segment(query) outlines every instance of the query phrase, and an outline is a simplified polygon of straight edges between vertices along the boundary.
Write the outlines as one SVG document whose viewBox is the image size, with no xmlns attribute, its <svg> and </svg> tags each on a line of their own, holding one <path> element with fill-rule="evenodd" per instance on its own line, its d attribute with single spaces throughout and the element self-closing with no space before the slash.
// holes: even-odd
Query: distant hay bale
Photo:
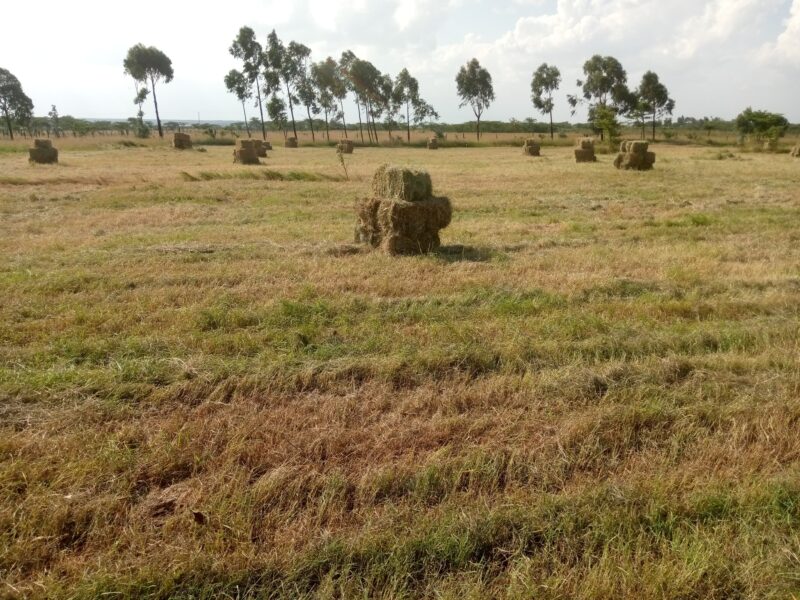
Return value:
<svg viewBox="0 0 800 600">
<path fill-rule="evenodd" d="M 656 161 L 656 157 L 655 153 L 649 151 L 649 142 L 630 140 L 628 141 L 623 141 L 620 146 L 620 152 L 615 159 L 614 165 L 617 169 L 646 171 L 652 169 Z"/>
<path fill-rule="evenodd" d="M 403 200 L 411 202 L 424 200 L 430 198 L 432 194 L 432 184 L 430 176 L 426 171 L 417 170 L 384 164 L 378 168 L 373 176 L 372 189 L 375 196 L 383 198 Z"/>
<path fill-rule="evenodd" d="M 238 139 L 236 145 L 238 149 L 248 149 L 255 150 L 255 140 L 251 139 Z"/>
<path fill-rule="evenodd" d="M 258 157 L 265 158 L 267 157 L 267 148 L 265 142 L 261 140 L 253 139 L 253 147 Z"/>
<path fill-rule="evenodd" d="M 192 149 L 192 143 L 191 136 L 188 134 L 180 132 L 173 133 L 172 147 L 179 150 Z"/>
<path fill-rule="evenodd" d="M 532 156 L 537 157 L 541 156 L 541 145 L 536 139 L 532 138 L 528 138 L 525 142 L 523 146 L 523 153 L 528 156 Z"/>
<path fill-rule="evenodd" d="M 53 148 L 51 139 L 35 139 L 33 148 L 29 149 L 29 162 L 39 164 L 54 164 L 58 163 L 58 150 Z"/>
<path fill-rule="evenodd" d="M 347 139 L 338 141 L 336 148 L 339 153 L 346 154 L 353 154 L 354 150 L 354 144 L 352 140 Z"/>
<path fill-rule="evenodd" d="M 590 150 L 594 152 L 595 146 L 593 138 L 583 138 L 578 142 L 580 150 Z"/>
<path fill-rule="evenodd" d="M 285 147 L 288 148 L 298 148 L 298 142 L 297 138 L 293 137 L 287 137 L 285 143 Z"/>
<path fill-rule="evenodd" d="M 430 176 L 425 172 L 384 165 L 376 171 L 373 181 L 374 197 L 359 200 L 356 205 L 357 222 L 356 229 L 356 241 L 381 248 L 390 255 L 427 253 L 437 249 L 440 245 L 439 231 L 449 225 L 452 217 L 452 207 L 448 198 L 433 197 Z"/>
<path fill-rule="evenodd" d="M 233 150 L 234 163 L 249 165 L 255 165 L 260 164 L 258 152 L 256 148 L 255 140 L 249 139 L 239 139 L 237 142 L 237 147 Z"/>
<path fill-rule="evenodd" d="M 800 158 L 800 144 L 797 144 L 791 151 L 790 156 L 796 158 Z"/>
<path fill-rule="evenodd" d="M 427 144 L 427 149 L 432 150 L 438 150 L 439 148 L 439 141 L 437 137 L 432 137 L 428 139 Z"/>
<path fill-rule="evenodd" d="M 262 143 L 265 149 L 269 151 L 272 151 L 273 149 L 271 142 L 267 141 L 263 141 Z"/>
<path fill-rule="evenodd" d="M 574 149 L 575 158 L 577 163 L 592 163 L 597 161 L 595 151 L 594 140 L 591 138 L 583 138 L 578 141 L 578 146 Z"/>
</svg>

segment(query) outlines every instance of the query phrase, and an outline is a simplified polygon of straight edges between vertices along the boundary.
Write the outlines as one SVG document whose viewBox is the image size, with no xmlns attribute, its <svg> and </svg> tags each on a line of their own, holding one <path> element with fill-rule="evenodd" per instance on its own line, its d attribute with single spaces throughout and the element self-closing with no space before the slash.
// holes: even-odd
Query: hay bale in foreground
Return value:
<svg viewBox="0 0 800 600">
<path fill-rule="evenodd" d="M 523 149 L 523 153 L 528 156 L 532 156 L 537 157 L 541 156 L 541 146 L 537 140 L 533 138 L 529 138 L 524 142 Z"/>
<path fill-rule="evenodd" d="M 594 140 L 591 138 L 584 138 L 578 141 L 578 147 L 574 150 L 575 158 L 577 163 L 584 163 L 597 162 L 595 151 Z"/>
<path fill-rule="evenodd" d="M 800 144 L 796 145 L 791 151 L 790 156 L 796 158 L 800 158 Z"/>
<path fill-rule="evenodd" d="M 234 163 L 253 165 L 261 164 L 260 163 L 254 140 L 248 139 L 237 140 L 237 147 L 233 150 Z"/>
<path fill-rule="evenodd" d="M 58 150 L 52 146 L 52 141 L 48 139 L 35 139 L 33 148 L 29 149 L 29 162 L 39 164 L 54 164 L 58 163 Z"/>
<path fill-rule="evenodd" d="M 449 225 L 452 217 L 452 207 L 448 198 L 433 197 L 430 176 L 426 172 L 384 165 L 377 170 L 373 179 L 373 189 L 375 196 L 357 201 L 356 207 L 357 220 L 355 241 L 381 248 L 390 255 L 426 253 L 437 249 L 440 245 L 439 231 Z"/>
<path fill-rule="evenodd" d="M 338 153 L 339 152 L 342 154 L 353 154 L 354 150 L 354 144 L 352 140 L 347 139 L 338 141 L 336 148 Z"/>
<path fill-rule="evenodd" d="M 376 197 L 403 200 L 411 202 L 426 200 L 432 196 L 432 184 L 430 176 L 426 171 L 406 168 L 384 164 L 377 169 L 373 177 L 372 190 Z"/>
<path fill-rule="evenodd" d="M 427 149 L 432 150 L 438 150 L 439 148 L 439 141 L 437 137 L 432 137 L 428 139 L 427 144 Z"/>
<path fill-rule="evenodd" d="M 614 162 L 614 166 L 618 169 L 625 170 L 633 170 L 646 171 L 652 169 L 656 161 L 656 157 L 655 153 L 648 151 L 650 143 L 642 141 L 623 141 L 620 147 L 620 152 L 617 156 Z"/>
<path fill-rule="evenodd" d="M 173 133 L 172 147 L 176 149 L 183 150 L 192 149 L 192 143 L 191 136 L 188 134 L 180 132 Z"/>
<path fill-rule="evenodd" d="M 288 148 L 298 148 L 298 142 L 297 138 L 293 137 L 288 137 L 285 142 L 285 147 Z"/>
</svg>

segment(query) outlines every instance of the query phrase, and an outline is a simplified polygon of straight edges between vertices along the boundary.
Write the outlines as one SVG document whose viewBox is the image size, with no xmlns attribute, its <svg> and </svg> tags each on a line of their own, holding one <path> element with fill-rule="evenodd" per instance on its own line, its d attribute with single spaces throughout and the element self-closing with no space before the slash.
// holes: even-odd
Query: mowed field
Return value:
<svg viewBox="0 0 800 600">
<path fill-rule="evenodd" d="M 542 159 L 524 158 L 519 148 L 361 149 L 347 159 L 348 180 L 332 148 L 275 149 L 262 167 L 231 165 L 231 147 L 177 153 L 164 146 L 63 150 L 58 167 L 29 166 L 23 153 L 0 155 L 0 597 L 207 598 L 798 598 L 800 587 L 800 159 L 658 144 L 655 172 L 617 172 L 609 154 L 590 165 L 575 165 L 571 148 L 544 148 Z M 450 197 L 456 213 L 438 254 L 396 259 L 353 245 L 354 199 L 369 194 L 371 173 L 384 161 L 429 169 L 436 193 Z"/>
</svg>

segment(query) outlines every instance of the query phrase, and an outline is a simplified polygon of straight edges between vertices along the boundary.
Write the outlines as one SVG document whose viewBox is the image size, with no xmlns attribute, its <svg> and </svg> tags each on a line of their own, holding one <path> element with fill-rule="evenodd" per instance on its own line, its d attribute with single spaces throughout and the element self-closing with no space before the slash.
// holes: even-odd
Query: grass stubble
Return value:
<svg viewBox="0 0 800 600">
<path fill-rule="evenodd" d="M 0 157 L 0 576 L 9 597 L 121 597 L 418 598 L 789 598 L 800 595 L 800 419 L 798 347 L 800 173 L 788 157 L 751 154 L 720 161 L 700 147 L 658 147 L 658 168 L 650 173 L 618 173 L 604 155 L 597 164 L 575 165 L 571 148 L 545 148 L 541 161 L 525 161 L 516 148 L 418 150 L 361 149 L 349 159 L 346 181 L 331 149 L 274 150 L 263 167 L 231 166 L 226 147 L 181 154 L 157 147 L 66 151 L 58 167 L 30 167 L 14 153 Z M 451 197 L 456 213 L 438 254 L 394 259 L 351 245 L 354 199 L 367 193 L 372 172 L 384 161 L 422 166 L 431 172 L 436 192 Z"/>
</svg>

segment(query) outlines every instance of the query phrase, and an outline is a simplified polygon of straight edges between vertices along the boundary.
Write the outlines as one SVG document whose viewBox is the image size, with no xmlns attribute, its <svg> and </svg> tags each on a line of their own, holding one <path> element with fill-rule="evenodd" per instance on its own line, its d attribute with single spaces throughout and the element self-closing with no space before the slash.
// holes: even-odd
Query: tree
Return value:
<svg viewBox="0 0 800 600">
<path fill-rule="evenodd" d="M 766 139 L 773 141 L 778 139 L 786 133 L 789 125 L 788 121 L 783 115 L 766 111 L 754 111 L 751 106 L 736 117 L 736 128 L 742 135 L 753 136 L 758 140 Z"/>
<path fill-rule="evenodd" d="M 318 100 L 317 92 L 312 75 L 308 65 L 308 58 L 310 54 L 310 49 L 298 43 L 294 51 L 294 55 L 298 61 L 297 68 L 297 75 L 295 84 L 298 99 L 302 105 L 306 108 L 309 125 L 312 135 L 312 142 L 315 142 L 315 135 L 312 114 L 317 115 L 321 112 Z M 296 42 L 292 42 L 290 47 Z"/>
<path fill-rule="evenodd" d="M 634 107 L 635 99 L 627 86 L 627 74 L 619 61 L 613 57 L 596 55 L 584 63 L 583 70 L 586 79 L 577 81 L 577 86 L 582 89 L 582 99 L 577 96 L 568 95 L 568 100 L 574 112 L 577 105 L 583 100 L 590 103 L 589 112 L 590 120 L 601 134 L 602 140 L 604 129 L 598 126 L 596 115 L 598 108 L 608 108 L 617 113 L 626 113 Z"/>
<path fill-rule="evenodd" d="M 174 76 L 171 60 L 160 50 L 152 46 L 146 47 L 140 43 L 130 48 L 123 64 L 126 73 L 132 76 L 137 82 L 150 83 L 150 87 L 153 97 L 159 135 L 163 139 L 163 131 L 160 119 L 156 91 L 156 83 L 162 80 L 166 83 L 171 82 Z"/>
<path fill-rule="evenodd" d="M 421 98 L 419 94 L 419 85 L 418 80 L 411 75 L 408 70 L 404 68 L 398 75 L 394 85 L 393 100 L 396 104 L 405 108 L 405 116 L 407 132 L 407 142 L 411 143 L 411 123 L 418 124 L 430 118 L 434 118 L 438 119 L 438 115 L 431 105 Z"/>
<path fill-rule="evenodd" d="M 296 125 L 293 107 L 300 103 L 297 93 L 297 87 L 302 78 L 301 72 L 304 68 L 306 60 L 310 54 L 310 49 L 302 44 L 293 41 L 289 43 L 288 47 L 284 45 L 274 30 L 269 34 L 266 54 L 268 69 L 268 87 L 275 94 L 281 87 L 285 90 L 294 136 L 297 137 Z"/>
<path fill-rule="evenodd" d="M 244 121 L 248 137 L 252 137 L 247 117 L 245 105 L 246 100 L 252 97 L 252 86 L 245 75 L 237 70 L 233 69 L 225 76 L 224 80 L 227 90 L 231 93 L 235 94 L 239 101 L 241 102 L 244 116 Z"/>
<path fill-rule="evenodd" d="M 50 112 L 48 112 L 49 124 L 56 138 L 60 137 L 59 114 L 56 106 L 52 104 Z"/>
<path fill-rule="evenodd" d="M 0 111 L 5 119 L 8 132 L 11 139 L 14 140 L 13 131 L 13 123 L 18 123 L 23 124 L 31 119 L 33 108 L 33 103 L 29 97 L 24 93 L 20 82 L 12 73 L 5 69 L 0 68 Z"/>
<path fill-rule="evenodd" d="M 652 118 L 652 140 L 655 141 L 657 119 L 667 114 L 672 115 L 675 105 L 675 101 L 669 97 L 669 93 L 665 85 L 661 83 L 657 74 L 651 71 L 647 71 L 643 77 L 638 90 L 638 96 L 642 103 L 642 107 Z"/>
<path fill-rule="evenodd" d="M 380 102 L 381 95 L 380 86 L 384 81 L 381 73 L 371 62 L 359 59 L 354 56 L 349 64 L 348 75 L 349 81 L 358 101 L 362 103 L 364 109 L 369 138 L 377 143 L 377 130 L 374 123 L 374 118 L 377 111 L 373 105 L 376 101 Z"/>
<path fill-rule="evenodd" d="M 333 58 L 329 57 L 326 60 L 312 65 L 311 68 L 311 79 L 317 94 L 319 105 L 324 114 L 326 127 L 326 138 L 330 142 L 329 127 L 329 115 L 333 114 L 335 118 L 340 95 L 343 98 L 346 94 L 346 88 L 341 80 L 338 65 Z M 345 138 L 347 136 L 345 127 Z"/>
<path fill-rule="evenodd" d="M 554 106 L 553 93 L 559 88 L 561 81 L 561 74 L 557 67 L 544 63 L 534 72 L 531 84 L 532 96 L 532 101 L 535 108 L 545 115 L 549 115 L 550 123 L 550 134 L 552 140 L 554 138 L 553 115 Z"/>
<path fill-rule="evenodd" d="M 457 89 L 458 94 L 461 99 L 460 108 L 470 105 L 477 120 L 477 139 L 480 140 L 480 120 L 483 113 L 491 104 L 495 97 L 490 73 L 482 67 L 477 59 L 473 59 L 462 67 L 456 77 Z"/>
<path fill-rule="evenodd" d="M 267 104 L 267 109 L 270 120 L 279 126 L 279 128 L 283 131 L 284 139 L 287 137 L 286 124 L 286 104 L 280 97 L 275 94 L 274 93 Z"/>
<path fill-rule="evenodd" d="M 251 87 L 255 87 L 259 109 L 262 137 L 265 141 L 267 137 L 262 101 L 261 82 L 261 71 L 265 64 L 265 58 L 263 47 L 256 39 L 255 32 L 249 27 L 241 27 L 229 50 L 230 54 L 235 58 L 242 60 L 243 66 L 243 73 L 249 82 Z"/>
<path fill-rule="evenodd" d="M 351 91 L 355 95 L 358 114 L 360 135 L 362 144 L 364 143 L 363 126 L 361 115 L 361 109 L 359 93 L 356 85 L 352 76 L 352 68 L 354 63 L 359 60 L 352 51 L 348 50 L 342 53 L 339 64 L 342 81 L 344 82 L 346 90 Z"/>
</svg>

